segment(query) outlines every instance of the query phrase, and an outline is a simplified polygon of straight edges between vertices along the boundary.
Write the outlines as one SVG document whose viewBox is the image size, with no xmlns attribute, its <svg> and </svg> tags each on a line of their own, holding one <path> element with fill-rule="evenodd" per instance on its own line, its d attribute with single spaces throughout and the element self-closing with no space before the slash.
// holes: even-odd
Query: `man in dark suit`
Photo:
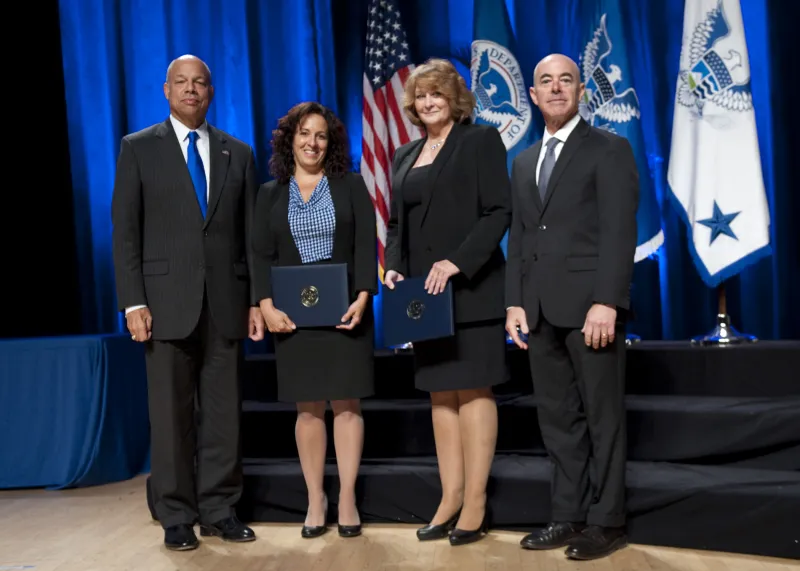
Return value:
<svg viewBox="0 0 800 571">
<path fill-rule="evenodd" d="M 199 545 L 192 526 L 199 521 L 202 535 L 215 535 L 234 542 L 255 540 L 254 532 L 237 519 L 234 508 L 242 492 L 242 479 L 239 446 L 240 395 L 238 373 L 241 339 L 263 339 L 264 324 L 250 284 L 250 223 L 257 187 L 254 155 L 250 146 L 209 125 L 205 119 L 213 94 L 210 71 L 204 62 L 193 56 L 182 56 L 170 64 L 163 90 L 171 108 L 168 120 L 122 138 L 112 203 L 113 248 L 118 300 L 133 340 L 145 343 L 151 430 L 151 487 L 157 516 L 165 531 L 165 547 L 176 550 L 194 549 Z"/>
<path fill-rule="evenodd" d="M 541 433 L 555 468 L 552 483 L 552 523 L 522 539 L 522 546 L 529 549 L 566 548 L 568 558 L 589 559 L 605 556 L 626 545 L 625 522 L 625 480 L 626 446 L 624 396 L 625 344 L 617 335 L 627 312 L 637 235 L 638 175 L 633 152 L 626 139 L 588 125 L 577 112 L 584 90 L 576 63 L 567 57 L 556 54 L 546 57 L 536 67 L 530 96 L 542 113 L 546 126 L 542 141 L 516 156 L 512 169 L 513 214 L 509 238 L 506 291 L 507 313 L 506 329 L 518 346 L 528 350 Z M 519 333 L 528 335 L 527 343 Z"/>
</svg>

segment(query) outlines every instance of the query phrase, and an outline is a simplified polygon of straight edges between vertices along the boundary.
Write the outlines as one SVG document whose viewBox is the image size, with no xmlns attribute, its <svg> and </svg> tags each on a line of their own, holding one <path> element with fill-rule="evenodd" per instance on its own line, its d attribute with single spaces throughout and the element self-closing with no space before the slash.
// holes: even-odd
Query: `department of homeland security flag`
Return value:
<svg viewBox="0 0 800 571">
<path fill-rule="evenodd" d="M 769 242 L 769 213 L 762 173 L 750 84 L 750 71 L 741 10 L 739 0 L 686 0 L 684 15 L 683 40 L 675 100 L 671 152 L 668 170 L 668 179 L 675 204 L 688 226 L 689 245 L 699 273 L 709 287 L 714 287 L 746 266 L 771 252 Z"/>
<path fill-rule="evenodd" d="M 637 245 L 634 261 L 638 262 L 654 254 L 664 242 L 659 206 L 650 172 L 642 129 L 638 96 L 632 85 L 625 37 L 618 0 L 597 0 L 583 3 L 588 9 L 579 20 L 588 24 L 585 34 L 584 48 L 580 59 L 582 80 L 585 85 L 585 95 L 579 106 L 580 115 L 592 126 L 603 129 L 627 138 L 633 149 L 639 173 L 639 205 L 637 213 Z"/>
<path fill-rule="evenodd" d="M 473 22 L 473 38 L 470 63 L 471 87 L 477 101 L 472 119 L 474 123 L 494 126 L 499 130 L 508 154 L 507 164 L 509 169 L 515 156 L 529 146 L 528 134 L 532 119 L 532 109 L 525 83 L 524 74 L 513 52 L 513 37 L 505 3 L 501 0 L 475 0 Z M 507 252 L 507 233 L 501 245 L 504 252 Z"/>
</svg>

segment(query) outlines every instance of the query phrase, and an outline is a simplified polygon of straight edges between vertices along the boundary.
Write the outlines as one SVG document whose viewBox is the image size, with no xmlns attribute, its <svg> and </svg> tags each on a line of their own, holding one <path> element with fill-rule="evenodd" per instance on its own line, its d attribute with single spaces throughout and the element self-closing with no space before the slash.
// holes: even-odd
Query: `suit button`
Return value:
<svg viewBox="0 0 800 571">
<path fill-rule="evenodd" d="M 532 257 L 532 259 L 535 263 L 538 259 L 538 257 L 535 253 Z"/>
<path fill-rule="evenodd" d="M 540 224 L 539 229 L 543 231 L 547 229 L 546 225 L 541 225 Z"/>
<path fill-rule="evenodd" d="M 203 233 L 206 238 L 208 236 L 208 232 L 207 231 L 203 231 L 205 232 Z"/>
</svg>

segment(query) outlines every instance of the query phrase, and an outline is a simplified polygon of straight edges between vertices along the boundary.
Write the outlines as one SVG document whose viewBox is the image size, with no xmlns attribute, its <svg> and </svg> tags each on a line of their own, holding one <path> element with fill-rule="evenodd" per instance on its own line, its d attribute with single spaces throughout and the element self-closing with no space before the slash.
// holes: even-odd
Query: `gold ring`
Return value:
<svg viewBox="0 0 800 571">
<path fill-rule="evenodd" d="M 606 338 L 604 337 L 608 337 L 608 335 L 606 334 L 601 334 L 601 337 Z"/>
</svg>

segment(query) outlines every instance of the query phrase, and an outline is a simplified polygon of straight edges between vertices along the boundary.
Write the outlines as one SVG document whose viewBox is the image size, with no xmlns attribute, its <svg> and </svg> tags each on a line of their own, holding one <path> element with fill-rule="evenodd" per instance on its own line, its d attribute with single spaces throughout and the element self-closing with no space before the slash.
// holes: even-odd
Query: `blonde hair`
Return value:
<svg viewBox="0 0 800 571">
<path fill-rule="evenodd" d="M 449 60 L 437 58 L 431 58 L 414 70 L 407 80 L 404 92 L 403 103 L 404 112 L 412 123 L 419 127 L 424 126 L 416 111 L 415 104 L 416 92 L 418 87 L 427 91 L 438 91 L 446 98 L 449 104 L 452 118 L 456 122 L 461 122 L 470 116 L 476 105 L 476 99 L 474 95 L 467 87 L 464 79 Z"/>
</svg>

